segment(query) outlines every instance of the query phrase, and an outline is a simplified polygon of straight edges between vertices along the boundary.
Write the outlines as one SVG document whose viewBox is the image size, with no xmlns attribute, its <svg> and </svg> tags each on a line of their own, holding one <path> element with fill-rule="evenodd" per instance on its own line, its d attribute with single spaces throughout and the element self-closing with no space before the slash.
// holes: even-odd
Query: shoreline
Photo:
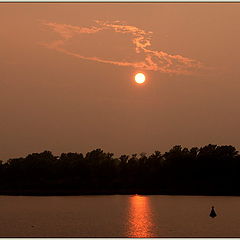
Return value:
<svg viewBox="0 0 240 240">
<path fill-rule="evenodd" d="M 112 191 L 113 192 L 105 191 L 30 191 L 26 190 L 16 191 L 7 190 L 3 191 L 0 191 L 0 196 L 53 196 L 91 196 L 122 195 L 151 195 L 172 196 L 216 196 L 220 197 L 220 196 L 224 197 L 228 196 L 235 197 L 239 197 L 240 193 L 223 193 L 217 192 L 219 193 L 195 192 L 194 193 L 188 192 L 181 192 L 183 193 L 177 192 L 165 191 L 160 192 L 152 191 Z"/>
</svg>

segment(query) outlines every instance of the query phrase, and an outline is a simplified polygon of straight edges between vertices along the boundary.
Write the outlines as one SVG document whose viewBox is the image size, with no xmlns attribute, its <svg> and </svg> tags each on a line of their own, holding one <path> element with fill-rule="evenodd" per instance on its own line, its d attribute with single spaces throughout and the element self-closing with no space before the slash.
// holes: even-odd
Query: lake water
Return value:
<svg viewBox="0 0 240 240">
<path fill-rule="evenodd" d="M 134 195 L 114 195 L 110 196 L 75 196 L 39 197 L 17 196 L 0 196 L 0 237 L 240 237 L 240 197 L 217 197 L 195 196 L 166 196 L 152 195 L 148 196 Z M 213 204 L 217 213 L 217 217 L 213 219 L 209 218 L 209 213 Z"/>
</svg>

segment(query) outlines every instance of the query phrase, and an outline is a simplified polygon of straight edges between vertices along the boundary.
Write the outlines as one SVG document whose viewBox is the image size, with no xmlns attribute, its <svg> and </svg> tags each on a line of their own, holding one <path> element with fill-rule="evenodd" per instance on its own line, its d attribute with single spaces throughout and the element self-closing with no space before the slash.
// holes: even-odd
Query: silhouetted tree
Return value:
<svg viewBox="0 0 240 240">
<path fill-rule="evenodd" d="M 35 192 L 52 194 L 91 193 L 132 193 L 141 192 L 145 193 L 204 194 L 240 194 L 240 156 L 234 146 L 221 146 L 211 144 L 198 148 L 194 147 L 190 149 L 178 145 L 173 147 L 162 155 L 158 150 L 148 156 L 144 153 L 128 155 L 123 155 L 115 158 L 113 153 L 105 152 L 101 149 L 96 149 L 89 152 L 84 156 L 82 153 L 63 153 L 59 156 L 54 156 L 50 151 L 46 151 L 39 153 L 33 153 L 21 158 L 16 158 L 10 159 L 6 162 L 0 161 L 0 193 L 15 193 L 20 194 L 26 192 L 30 194 Z"/>
</svg>

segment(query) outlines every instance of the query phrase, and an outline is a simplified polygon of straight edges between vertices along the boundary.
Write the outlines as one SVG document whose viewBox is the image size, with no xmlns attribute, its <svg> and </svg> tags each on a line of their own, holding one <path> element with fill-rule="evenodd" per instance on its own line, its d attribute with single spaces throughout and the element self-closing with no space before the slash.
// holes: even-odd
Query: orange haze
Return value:
<svg viewBox="0 0 240 240">
<path fill-rule="evenodd" d="M 95 148 L 100 148 L 117 154 L 162 151 L 168 150 L 171 146 L 180 144 L 186 147 L 201 146 L 209 143 L 233 145 L 239 149 L 240 95 L 240 50 L 239 46 L 240 4 L 236 3 L 56 3 L 1 3 L 0 14 L 1 25 L 0 64 L 1 79 L 0 96 L 1 121 L 0 128 L 0 159 L 4 160 L 47 149 L 56 154 L 63 152 L 86 152 Z M 133 80 L 136 72 L 144 72 L 147 77 L 146 84 L 139 88 Z"/>
</svg>

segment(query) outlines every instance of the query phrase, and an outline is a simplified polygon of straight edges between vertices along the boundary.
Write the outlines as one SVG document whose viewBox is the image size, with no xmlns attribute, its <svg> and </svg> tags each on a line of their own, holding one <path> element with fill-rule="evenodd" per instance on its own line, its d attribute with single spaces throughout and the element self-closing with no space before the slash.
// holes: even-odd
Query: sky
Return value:
<svg viewBox="0 0 240 240">
<path fill-rule="evenodd" d="M 163 153 L 176 144 L 184 147 L 203 146 L 208 144 L 233 145 L 239 150 L 240 146 L 239 135 L 240 110 L 239 106 L 240 94 L 240 46 L 240 3 L 52 3 L 1 3 L 0 14 L 0 54 L 0 109 L 1 113 L 0 128 L 0 159 L 5 160 L 11 158 L 25 156 L 30 153 L 48 150 L 57 155 L 63 152 L 86 152 L 99 148 L 116 154 L 149 153 L 158 150 Z M 134 75 L 139 72 L 145 73 L 146 82 L 140 86 L 134 80 Z"/>
</svg>

